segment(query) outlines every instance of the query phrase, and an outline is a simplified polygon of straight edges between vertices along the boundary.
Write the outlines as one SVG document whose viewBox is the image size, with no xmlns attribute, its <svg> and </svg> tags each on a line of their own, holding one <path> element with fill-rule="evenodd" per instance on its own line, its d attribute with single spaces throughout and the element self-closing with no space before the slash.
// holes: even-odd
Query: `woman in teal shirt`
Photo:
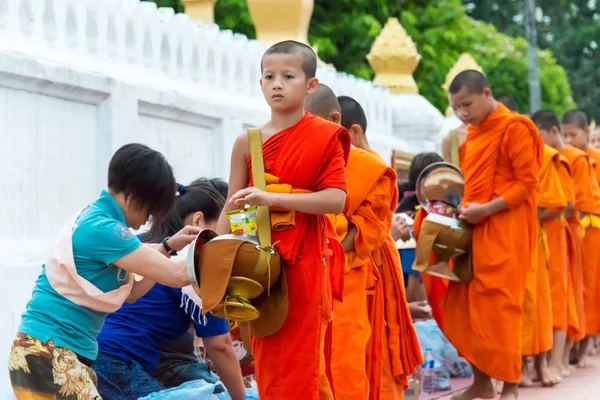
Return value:
<svg viewBox="0 0 600 400">
<path fill-rule="evenodd" d="M 116 311 L 125 301 L 132 302 L 146 293 L 157 282 L 173 287 L 182 287 L 189 284 L 185 261 L 175 262 L 168 259 L 169 255 L 183 248 L 193 240 L 199 229 L 188 226 L 156 246 L 143 245 L 128 229 L 138 229 L 151 218 L 159 220 L 171 210 L 175 201 L 176 185 L 171 167 L 162 154 L 142 144 L 128 144 L 118 150 L 110 161 L 108 173 L 108 190 L 101 193 L 98 199 L 76 214 L 61 230 L 51 256 L 45 264 L 37 280 L 9 356 L 9 366 L 11 382 L 17 398 L 55 398 L 100 399 L 95 383 L 95 374 L 90 367 L 98 352 L 97 337 L 108 313 Z"/>
</svg>

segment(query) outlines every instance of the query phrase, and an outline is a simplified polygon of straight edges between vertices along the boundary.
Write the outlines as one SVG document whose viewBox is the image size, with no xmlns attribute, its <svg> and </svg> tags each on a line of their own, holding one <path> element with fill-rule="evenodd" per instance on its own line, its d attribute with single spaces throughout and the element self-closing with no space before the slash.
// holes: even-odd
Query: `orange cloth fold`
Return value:
<svg viewBox="0 0 600 400">
<path fill-rule="evenodd" d="M 523 356 L 537 355 L 551 350 L 553 341 L 553 328 L 566 331 L 566 321 L 567 317 L 566 302 L 567 288 L 566 241 L 561 241 L 562 222 L 560 218 L 551 218 L 539 222 L 538 233 L 537 250 L 534 254 L 532 265 L 527 274 L 525 297 L 523 305 L 522 352 Z M 559 152 L 548 146 L 544 146 L 543 162 L 539 174 L 539 181 L 536 189 L 537 197 L 537 205 L 538 209 L 557 210 L 563 210 L 567 204 L 566 197 L 563 191 L 558 170 Z"/>
<path fill-rule="evenodd" d="M 598 316 L 600 309 L 598 292 L 600 260 L 600 248 L 598 244 L 600 240 L 600 229 L 591 226 L 584 230 L 586 234 L 582 234 L 580 221 L 574 217 L 569 220 L 575 240 L 576 249 L 581 249 L 582 259 L 581 275 L 576 275 L 580 272 L 575 270 L 574 291 L 578 297 L 578 282 L 581 277 L 583 297 L 584 317 L 578 322 L 585 324 L 585 336 L 595 336 L 599 330 L 598 324 L 600 320 Z M 579 212 L 596 216 L 600 215 L 600 190 L 594 168 L 591 163 L 588 154 L 571 146 L 567 146 L 560 151 L 567 159 L 570 165 L 574 183 L 575 197 L 575 209 Z"/>
<path fill-rule="evenodd" d="M 516 383 L 520 381 L 521 365 L 523 306 L 527 272 L 530 268 L 536 246 L 537 225 L 535 191 L 543 153 L 543 143 L 537 129 L 530 119 L 510 111 L 498 102 L 498 109 L 477 126 L 469 126 L 467 138 L 461 149 L 461 167 L 465 176 L 465 191 L 462 204 L 471 203 L 484 204 L 501 196 L 508 205 L 508 209 L 489 216 L 475 224 L 472 238 L 474 279 L 468 283 L 450 282 L 441 300 L 442 316 L 441 329 L 462 356 L 487 375 L 506 382 Z"/>
<path fill-rule="evenodd" d="M 561 239 L 565 240 L 567 252 L 567 336 L 577 341 L 582 339 L 585 333 L 583 295 L 582 269 L 581 249 L 578 250 L 569 221 L 563 219 L 561 222 L 562 228 Z M 564 155 L 559 153 L 558 166 L 558 171 L 561 184 L 567 202 L 575 206 L 575 190 L 570 163 Z M 579 221 L 577 217 L 573 217 L 578 223 Z M 580 226 L 577 232 L 581 232 Z"/>
<path fill-rule="evenodd" d="M 600 251 L 596 250 L 594 252 L 597 257 L 596 262 L 597 269 L 596 274 L 596 289 L 595 293 L 596 297 L 596 333 L 600 333 L 600 262 Z M 596 182 L 600 185 L 600 150 L 592 147 L 588 147 L 587 154 L 589 158 L 592 162 L 593 172 L 596 178 Z M 593 246 L 597 249 L 599 248 L 598 243 L 600 236 L 599 232 L 592 235 L 596 238 L 589 238 L 588 243 L 594 243 Z M 597 200 L 597 206 L 600 210 L 600 195 Z M 598 231 L 597 227 L 593 230 Z"/>
<path fill-rule="evenodd" d="M 300 392 L 303 399 L 314 400 L 319 399 L 319 384 L 321 356 L 321 329 L 323 325 L 323 310 L 328 294 L 323 292 L 328 275 L 324 259 L 333 252 L 328 243 L 330 232 L 327 218 L 323 215 L 311 215 L 295 211 L 294 226 L 284 230 L 272 230 L 272 240 L 284 261 L 289 295 L 288 316 L 282 328 L 273 335 L 259 338 L 251 337 L 259 395 L 262 400 L 296 400 Z M 264 142 L 262 147 L 265 171 L 296 189 L 317 192 L 326 188 L 346 189 L 345 167 L 350 146 L 350 137 L 345 129 L 307 113 L 296 125 L 277 133 Z M 251 185 L 251 159 L 247 157 L 250 185 Z"/>
<path fill-rule="evenodd" d="M 350 152 L 347 168 L 348 188 L 346 203 L 343 214 L 327 216 L 335 223 L 335 229 L 340 240 L 344 239 L 350 229 L 356 229 L 353 249 L 346 253 L 343 302 L 334 302 L 333 337 L 331 367 L 335 396 L 338 400 L 362 398 L 367 399 L 379 399 L 380 390 L 383 317 L 383 297 L 381 280 L 370 253 L 382 243 L 387 233 L 386 225 L 383 221 L 390 203 L 381 202 L 380 197 L 386 197 L 386 192 L 395 182 L 395 174 L 390 176 L 385 165 L 381 165 L 372 155 L 361 149 L 353 148 Z"/>
</svg>

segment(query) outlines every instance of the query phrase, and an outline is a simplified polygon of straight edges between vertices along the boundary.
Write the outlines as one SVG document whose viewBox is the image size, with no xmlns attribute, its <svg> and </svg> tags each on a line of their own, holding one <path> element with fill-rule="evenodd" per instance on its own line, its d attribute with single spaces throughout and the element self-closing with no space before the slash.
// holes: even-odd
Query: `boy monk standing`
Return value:
<svg viewBox="0 0 600 400">
<path fill-rule="evenodd" d="M 564 242 L 567 249 L 567 290 L 566 303 L 567 319 L 565 324 L 564 318 L 563 303 L 559 301 L 561 298 L 562 288 L 557 279 L 551 279 L 552 302 L 553 306 L 554 345 L 552 352 L 559 351 L 558 346 L 561 342 L 562 331 L 566 326 L 566 334 L 567 338 L 562 357 L 561 374 L 564 378 L 569 375 L 569 360 L 570 352 L 574 342 L 582 339 L 585 335 L 585 321 L 583 295 L 582 244 L 581 227 L 577 209 L 582 206 L 582 194 L 586 189 L 574 185 L 571 165 L 567 158 L 564 154 L 572 154 L 572 146 L 566 146 L 560 130 L 560 124 L 553 111 L 541 110 L 532 115 L 532 119 L 538 128 L 545 144 L 560 152 L 558 171 L 561 184 L 567 202 L 567 206 L 560 221 L 562 226 L 559 245 L 549 245 L 551 257 L 556 250 L 563 247 L 562 242 Z M 550 369 L 556 369 L 554 356 L 551 356 Z M 581 159 L 578 164 L 585 160 Z"/>
<path fill-rule="evenodd" d="M 600 157 L 598 150 L 590 148 L 588 144 L 590 130 L 586 114 L 578 110 L 571 110 L 563 115 L 562 128 L 566 143 L 580 150 L 578 154 L 579 158 L 585 155 L 585 161 L 580 161 L 578 167 L 571 160 L 576 187 L 585 185 L 589 188 L 585 195 L 586 207 L 580 210 L 581 223 L 584 230 L 583 239 L 584 304 L 585 310 L 586 337 L 582 342 L 579 355 L 579 366 L 584 367 L 587 363 L 587 358 L 593 338 L 598 334 L 600 322 L 600 297 L 598 293 L 600 282 L 600 248 L 598 244 L 600 240 L 600 189 L 597 179 L 597 175 L 600 171 Z M 583 167 L 584 163 L 587 168 Z"/>
<path fill-rule="evenodd" d="M 461 156 L 461 165 L 465 178 L 465 185 L 461 218 L 473 224 L 472 247 L 473 280 L 468 283 L 450 283 L 446 292 L 443 307 L 443 331 L 459 352 L 474 366 L 474 384 L 463 393 L 454 396 L 454 400 L 469 400 L 477 398 L 495 398 L 495 392 L 491 377 L 505 382 L 501 399 L 517 399 L 521 368 L 521 333 L 526 275 L 535 250 L 537 228 L 535 192 L 539 170 L 542 161 L 543 143 L 535 126 L 528 118 L 512 112 L 493 98 L 489 83 L 483 74 L 474 70 L 467 70 L 457 75 L 449 88 L 449 101 L 458 118 L 470 126 Z"/>
<path fill-rule="evenodd" d="M 256 377 L 261 400 L 295 400 L 299 398 L 313 400 L 319 397 L 320 344 L 322 313 L 327 297 L 324 292 L 328 286 L 324 259 L 327 249 L 327 222 L 325 214 L 334 214 L 342 211 L 345 202 L 346 180 L 345 167 L 351 142 L 346 131 L 337 125 L 306 113 L 304 107 L 306 97 L 317 89 L 318 81 L 315 77 L 317 62 L 315 53 L 306 45 L 293 41 L 284 41 L 274 45 L 266 51 L 261 62 L 261 89 L 271 109 L 271 118 L 262 128 L 264 167 L 268 176 L 266 192 L 252 186 L 250 150 L 247 134 L 240 135 L 233 146 L 229 186 L 230 198 L 219 221 L 218 231 L 222 234 L 229 231 L 226 213 L 237 206 L 256 205 L 290 211 L 290 222 L 285 229 L 272 229 L 272 240 L 284 263 L 289 299 L 287 319 L 280 330 L 267 337 L 251 337 L 252 350 L 255 359 Z M 277 193 L 269 191 L 269 185 L 276 183 L 291 185 L 291 193 Z"/>
<path fill-rule="evenodd" d="M 383 332 L 381 390 L 381 399 L 388 400 L 402 399 L 404 390 L 408 385 L 408 376 L 414 374 L 417 366 L 423 363 L 422 355 L 406 298 L 399 254 L 390 233 L 394 211 L 397 204 L 397 184 L 387 182 L 392 178 L 395 183 L 395 173 L 375 151 L 371 149 L 366 135 L 367 127 L 367 120 L 363 109 L 357 101 L 347 96 L 339 96 L 339 100 L 342 112 L 342 124 L 350 133 L 353 145 L 372 156 L 375 160 L 367 158 L 366 154 L 362 157 L 363 163 L 358 162 L 361 152 L 354 152 L 356 157 L 350 156 L 347 172 L 349 183 L 348 198 L 346 204 L 345 213 L 352 216 L 357 232 L 352 243 L 357 254 L 361 254 L 370 247 L 372 233 L 363 228 L 362 233 L 359 221 L 368 219 L 365 211 L 369 205 L 380 210 L 381 220 L 385 225 L 383 243 L 376 246 L 371 251 L 371 256 L 381 277 L 384 305 L 383 314 L 371 324 L 383 323 Z M 363 202 L 359 207 L 355 202 L 360 196 L 353 198 L 352 181 L 358 182 L 356 194 L 362 193 Z M 371 193 L 367 196 L 363 195 L 368 188 Z M 352 228 L 347 236 L 354 235 Z"/>
</svg>

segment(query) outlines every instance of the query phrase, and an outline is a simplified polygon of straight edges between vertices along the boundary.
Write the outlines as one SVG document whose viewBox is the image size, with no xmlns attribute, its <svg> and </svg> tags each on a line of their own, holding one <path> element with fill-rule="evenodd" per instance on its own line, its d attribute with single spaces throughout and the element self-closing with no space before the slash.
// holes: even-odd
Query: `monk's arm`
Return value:
<svg viewBox="0 0 600 400">
<path fill-rule="evenodd" d="M 228 200 L 234 194 L 240 190 L 246 188 L 248 185 L 248 167 L 246 161 L 248 146 L 247 134 L 241 134 L 236 140 L 233 147 L 231 156 L 230 173 L 228 189 Z M 227 213 L 238 208 L 234 203 L 226 202 L 223 208 L 217 224 L 217 233 L 221 235 L 229 233 L 230 229 L 229 222 L 227 217 Z"/>
<path fill-rule="evenodd" d="M 450 137 L 451 136 L 447 135 L 442 139 L 441 147 L 442 157 L 444 161 L 451 163 L 452 161 L 450 145 Z"/>
<path fill-rule="evenodd" d="M 358 232 L 356 226 L 352 225 L 351 226 L 348 231 L 347 235 L 346 235 L 341 243 L 344 253 L 347 253 L 353 250 L 354 250 L 355 246 L 354 244 L 355 238 Z"/>
<path fill-rule="evenodd" d="M 511 164 L 514 179 L 509 187 L 501 196 L 506 206 L 503 208 L 498 204 L 499 211 L 506 208 L 514 208 L 520 205 L 535 191 L 538 181 L 537 177 L 539 169 L 539 165 L 535 155 L 538 149 L 534 149 L 537 145 L 532 135 L 524 124 L 519 123 L 507 128 L 513 132 L 508 132 L 508 157 Z"/>
<path fill-rule="evenodd" d="M 590 168 L 589 161 L 583 156 L 577 158 L 572 164 L 572 171 L 574 184 L 575 198 L 575 207 L 579 212 L 588 203 L 588 199 L 593 197 L 590 175 Z"/>
<path fill-rule="evenodd" d="M 281 208 L 290 210 L 294 210 L 308 214 L 336 214 L 343 211 L 346 197 L 345 191 L 337 188 L 326 188 L 320 191 L 309 193 L 273 193 L 269 206 Z"/>
<path fill-rule="evenodd" d="M 538 207 L 537 210 L 537 215 L 538 219 L 543 220 L 553 219 L 559 217 L 563 212 L 563 210 L 550 210 L 546 208 Z"/>
</svg>

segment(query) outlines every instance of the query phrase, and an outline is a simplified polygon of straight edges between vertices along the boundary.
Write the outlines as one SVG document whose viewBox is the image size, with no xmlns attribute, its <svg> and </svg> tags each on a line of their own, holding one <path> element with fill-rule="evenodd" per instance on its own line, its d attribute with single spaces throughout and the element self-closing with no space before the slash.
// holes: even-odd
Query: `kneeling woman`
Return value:
<svg viewBox="0 0 600 400">
<path fill-rule="evenodd" d="M 99 355 L 94 365 L 98 377 L 100 394 L 107 400 L 116 399 L 136 399 L 165 388 L 152 375 L 157 369 L 163 346 L 172 340 L 184 335 L 192 323 L 197 335 L 201 338 L 219 376 L 234 400 L 245 398 L 245 389 L 238 360 L 233 347 L 226 320 L 207 314 L 205 320 L 201 313 L 201 301 L 189 286 L 181 290 L 158 284 L 134 304 L 127 305 L 108 317 L 99 337 Z M 154 225 L 141 240 L 159 243 L 186 224 L 201 228 L 214 229 L 225 200 L 210 182 L 199 180 L 181 190 L 173 211 L 162 223 Z M 209 371 L 201 371 L 200 378 Z M 185 260 L 187 255 L 180 254 Z"/>
<path fill-rule="evenodd" d="M 50 257 L 37 280 L 9 356 L 10 379 L 17 399 L 45 398 L 60 399 L 100 399 L 91 366 L 98 353 L 97 337 L 108 313 L 116 311 L 126 301 L 134 301 L 148 291 L 155 282 L 175 287 L 190 285 L 185 262 L 171 261 L 163 248 L 143 245 L 127 228 L 139 229 L 151 216 L 158 221 L 170 212 L 176 198 L 176 185 L 171 167 L 160 153 L 140 144 L 129 144 L 118 150 L 110 161 L 108 172 L 108 190 L 101 193 L 99 198 L 71 218 L 62 228 Z M 181 249 L 193 240 L 199 229 L 188 226 L 172 237 L 167 244 L 174 249 Z M 142 280 L 135 279 L 133 274 L 144 276 Z"/>
</svg>

